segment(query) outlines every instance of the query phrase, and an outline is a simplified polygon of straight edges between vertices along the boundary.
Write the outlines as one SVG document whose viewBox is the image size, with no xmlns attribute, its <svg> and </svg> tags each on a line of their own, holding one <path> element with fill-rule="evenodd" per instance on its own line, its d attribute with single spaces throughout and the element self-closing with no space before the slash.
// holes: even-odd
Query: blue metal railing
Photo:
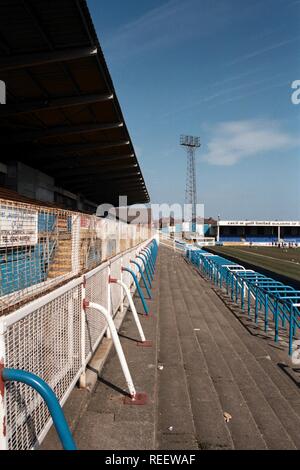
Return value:
<svg viewBox="0 0 300 470">
<path fill-rule="evenodd" d="M 149 308 L 146 301 L 142 290 L 139 284 L 139 282 L 135 273 L 134 272 L 134 271 L 129 268 L 125 267 L 123 267 L 122 270 L 131 274 L 134 280 L 137 290 L 143 306 L 144 310 L 147 316 L 149 313 Z"/>
<path fill-rule="evenodd" d="M 154 263 L 153 255 L 152 250 L 151 251 L 149 247 L 149 249 L 145 249 L 141 250 L 141 254 L 142 252 L 146 257 L 148 262 L 150 273 L 151 271 L 152 278 L 153 280 L 155 270 Z"/>
<path fill-rule="evenodd" d="M 152 286 L 152 278 L 149 272 L 148 273 L 148 269 L 146 259 L 144 256 L 138 255 L 137 254 L 136 258 L 141 260 L 144 266 L 145 271 L 147 279 L 148 279 L 149 285 L 151 289 Z"/>
<path fill-rule="evenodd" d="M 137 266 L 141 275 L 141 277 L 145 286 L 150 299 L 152 298 L 151 294 L 151 290 L 152 285 L 151 281 L 153 278 L 155 266 L 158 250 L 158 245 L 156 240 L 153 240 L 149 245 L 135 257 L 143 262 L 144 269 L 150 286 L 147 285 L 145 277 L 143 274 L 141 266 L 135 261 L 131 260 L 131 262 Z M 133 270 L 128 267 L 123 267 L 122 270 L 130 273 L 133 278 L 135 284 L 140 298 L 146 315 L 149 315 L 149 308 L 145 299 L 143 292 L 141 288 L 137 277 Z"/>
<path fill-rule="evenodd" d="M 154 271 L 152 266 L 150 257 L 149 252 L 145 250 L 141 250 L 140 255 L 144 257 L 146 261 L 148 271 L 152 280 L 153 280 L 154 276 Z"/>
<path fill-rule="evenodd" d="M 147 292 L 149 299 L 153 298 L 152 297 L 150 289 L 147 283 L 142 269 L 140 264 L 136 261 L 134 260 L 129 261 L 136 266 L 137 266 L 139 272 L 145 288 Z"/>
<path fill-rule="evenodd" d="M 300 301 L 300 292 L 291 287 L 264 275 L 252 270 L 247 270 L 241 265 L 239 265 L 220 256 L 211 254 L 203 250 L 188 250 L 186 255 L 191 262 L 200 269 L 204 276 L 208 278 L 218 287 L 225 290 L 233 302 L 239 304 L 243 312 L 247 308 L 248 317 L 254 316 L 254 320 L 257 324 L 261 316 L 264 324 L 265 333 L 269 331 L 270 320 L 274 323 L 274 341 L 279 342 L 279 331 L 280 325 L 287 330 L 289 346 L 288 345 L 289 355 L 292 355 L 293 349 L 293 340 L 297 331 L 300 327 L 300 313 L 299 309 Z"/>
<path fill-rule="evenodd" d="M 31 373 L 21 370 L 15 369 L 3 368 L 0 380 L 12 382 L 13 381 L 23 383 L 31 387 L 39 393 L 45 402 L 49 410 L 55 427 L 63 447 L 66 450 L 77 450 L 76 445 L 74 441 L 62 409 L 57 399 L 55 394 L 48 384 L 39 377 Z"/>
</svg>

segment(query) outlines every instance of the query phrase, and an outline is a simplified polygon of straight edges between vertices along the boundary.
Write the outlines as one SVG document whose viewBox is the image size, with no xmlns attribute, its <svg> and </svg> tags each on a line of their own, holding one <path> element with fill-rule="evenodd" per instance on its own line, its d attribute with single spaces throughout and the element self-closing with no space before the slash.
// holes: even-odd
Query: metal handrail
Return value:
<svg viewBox="0 0 300 470">
<path fill-rule="evenodd" d="M 137 255 L 136 258 L 141 260 L 143 263 L 145 270 L 146 275 L 149 283 L 150 289 L 152 286 L 152 278 L 149 271 L 148 270 L 147 262 L 146 261 L 143 254 L 139 254 L 141 255 Z"/>
<path fill-rule="evenodd" d="M 146 342 L 146 340 L 143 329 L 140 322 L 132 296 L 129 288 L 124 282 L 119 279 L 114 278 L 110 276 L 109 281 L 109 282 L 113 284 L 117 284 L 121 286 L 125 293 L 129 303 L 130 308 L 134 318 L 141 340 L 142 344 Z"/>
<path fill-rule="evenodd" d="M 296 332 L 296 328 L 300 328 L 300 311 L 295 305 L 294 299 L 300 299 L 300 292 L 293 289 L 293 288 L 271 278 L 265 276 L 252 270 L 245 270 L 243 266 L 236 265 L 222 257 L 217 255 L 207 257 L 205 252 L 201 250 L 189 250 L 186 257 L 195 265 L 202 270 L 203 274 L 210 279 L 221 288 L 225 288 L 227 293 L 231 295 L 231 300 L 237 303 L 240 301 L 243 312 L 245 308 L 245 298 L 247 293 L 248 307 L 248 315 L 250 318 L 251 306 L 251 302 L 254 301 L 255 322 L 258 323 L 259 311 L 264 311 L 264 319 L 265 331 L 267 332 L 269 328 L 269 314 L 273 315 L 273 319 L 275 324 L 275 335 L 274 340 L 277 342 L 279 338 L 279 319 L 282 323 L 283 328 L 288 324 L 289 336 L 289 355 L 292 355 L 293 349 L 293 339 Z"/>
<path fill-rule="evenodd" d="M 152 256 L 152 252 L 149 247 L 146 247 L 141 250 L 141 253 L 145 254 L 146 257 L 148 261 L 150 272 L 151 270 L 152 276 L 153 278 L 154 274 L 154 266 L 153 262 L 154 260 Z"/>
<path fill-rule="evenodd" d="M 29 372 L 17 369 L 3 368 L 0 380 L 6 382 L 10 382 L 14 381 L 23 383 L 31 387 L 39 393 L 45 402 L 52 418 L 52 420 L 61 442 L 64 450 L 77 450 L 77 448 L 68 425 L 64 415 L 63 411 L 55 394 L 48 384 L 39 377 Z"/>
<path fill-rule="evenodd" d="M 126 267 L 122 267 L 122 271 L 123 271 L 127 272 L 131 274 L 134 280 L 137 290 L 143 306 L 146 315 L 149 315 L 149 308 L 143 294 L 143 292 L 139 284 L 136 274 L 131 269 Z"/>
<path fill-rule="evenodd" d="M 142 269 L 139 263 L 138 262 L 134 260 L 130 260 L 130 263 L 134 264 L 138 269 L 142 280 L 148 295 L 150 300 L 152 297 L 151 292 L 149 286 L 148 286 Z"/>
<path fill-rule="evenodd" d="M 129 402 L 125 399 L 124 403 L 129 403 L 135 405 L 145 404 L 147 400 L 147 394 L 144 392 L 137 392 L 135 387 L 133 381 L 124 353 L 118 334 L 117 330 L 112 317 L 107 309 L 103 306 L 99 304 L 83 299 L 83 306 L 84 310 L 89 308 L 94 309 L 104 316 L 108 325 L 113 343 L 115 347 L 120 363 L 129 391 Z"/>
</svg>

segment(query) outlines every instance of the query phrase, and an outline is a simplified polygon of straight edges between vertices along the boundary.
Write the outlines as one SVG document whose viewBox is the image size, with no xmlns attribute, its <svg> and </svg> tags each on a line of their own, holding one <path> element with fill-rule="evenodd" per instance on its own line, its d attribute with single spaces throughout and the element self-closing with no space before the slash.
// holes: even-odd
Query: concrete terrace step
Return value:
<svg viewBox="0 0 300 470">
<path fill-rule="evenodd" d="M 259 394 L 263 396 L 266 401 L 292 441 L 296 448 L 300 448 L 300 437 L 299 433 L 300 425 L 299 411 L 300 407 L 299 394 L 296 386 L 291 380 L 284 376 L 282 371 L 277 365 L 275 366 L 270 355 L 265 350 L 264 355 L 256 357 L 257 353 L 256 347 L 251 349 L 248 344 L 248 351 L 236 332 L 232 329 L 228 338 L 234 345 L 236 353 L 244 365 L 247 372 L 255 382 L 259 390 Z M 221 328 L 225 333 L 227 326 L 221 323 Z M 283 445 L 282 440 L 279 444 Z"/>
<path fill-rule="evenodd" d="M 176 274 L 172 275 L 175 270 L 170 269 L 171 275 L 171 283 L 178 298 L 177 304 L 182 305 L 182 296 L 188 307 L 189 316 L 196 319 L 195 327 L 201 331 L 196 333 L 206 347 L 205 351 L 213 366 L 211 371 L 209 367 L 211 377 L 216 377 L 216 385 L 222 404 L 222 396 L 224 392 L 224 387 L 220 387 L 218 381 L 219 377 L 215 375 L 216 370 L 220 371 L 220 376 L 226 387 L 226 377 L 231 381 L 230 390 L 233 399 L 237 399 L 232 392 L 237 386 L 236 393 L 241 392 L 241 396 L 255 422 L 258 433 L 266 442 L 267 447 L 277 449 L 281 448 L 292 449 L 299 448 L 299 413 L 296 412 L 297 408 L 292 406 L 287 398 L 293 396 L 293 403 L 298 405 L 299 395 L 296 385 L 283 375 L 281 370 L 277 368 L 267 359 L 267 352 L 263 351 L 264 362 L 267 366 L 267 373 L 263 370 L 249 349 L 244 350 L 243 360 L 239 358 L 240 350 L 236 351 L 234 346 L 237 341 L 239 345 L 243 345 L 243 335 L 252 339 L 252 349 L 255 353 L 257 348 L 253 337 L 241 326 L 239 322 L 215 294 L 208 282 L 204 281 L 193 271 L 191 266 L 177 265 Z M 245 429 L 245 422 L 244 418 L 235 431 L 238 435 L 233 437 L 237 448 L 246 448 L 244 442 L 238 442 Z M 218 369 L 218 364 L 213 363 L 211 347 L 215 343 L 217 349 L 215 355 L 221 355 L 222 367 Z M 241 330 L 238 336 L 232 328 L 225 328 L 228 316 Z M 268 374 L 271 365 L 275 383 L 270 378 Z M 252 368 L 248 371 L 247 364 L 250 360 Z M 185 287 L 176 289 L 179 278 L 179 285 Z M 252 447 L 251 443 L 249 448 L 258 448 L 256 444 Z M 233 419 L 228 426 L 233 427 Z M 184 311 L 181 305 L 179 311 Z M 281 383 L 282 391 L 278 388 Z M 226 373 L 224 379 L 224 369 Z M 253 399 L 256 395 L 258 399 Z M 185 330 L 187 329 L 185 321 Z"/>
<path fill-rule="evenodd" d="M 160 333 L 158 361 L 162 364 L 163 369 L 158 376 L 158 415 L 157 438 L 157 448 L 166 450 L 168 449 L 173 450 L 182 448 L 183 445 L 185 449 L 198 449 L 198 445 L 195 434 L 195 429 L 189 394 L 182 357 L 182 352 L 180 346 L 180 342 L 177 331 L 175 314 L 172 302 L 172 292 L 169 288 L 169 283 L 165 280 L 166 274 L 164 263 L 161 268 L 160 298 L 159 311 L 164 313 L 159 318 Z"/>
<path fill-rule="evenodd" d="M 67 245 L 63 245 L 59 244 L 56 248 L 56 253 L 60 252 L 61 254 L 65 253 L 69 255 L 71 252 L 72 254 L 72 246 L 68 243 Z"/>
<path fill-rule="evenodd" d="M 278 417 L 268 402 L 269 397 L 264 396 L 253 376 L 248 371 L 247 363 L 250 359 L 251 353 L 244 357 L 240 358 L 235 348 L 234 342 L 230 335 L 227 335 L 218 324 L 212 308 L 208 311 L 204 313 L 208 328 L 211 329 L 211 323 L 214 322 L 214 337 L 219 350 L 229 369 L 232 377 L 239 388 L 242 396 L 256 423 L 258 429 L 266 443 L 268 448 L 279 449 L 291 449 L 295 448 L 293 442 L 287 434 Z M 260 371 L 260 380 L 265 380 L 267 376 Z M 278 402 L 281 398 L 280 396 L 276 398 L 276 407 L 283 404 Z M 269 384 L 271 389 L 273 384 Z M 288 403 L 284 404 L 288 408 Z"/>
<path fill-rule="evenodd" d="M 122 399 L 126 385 L 117 357 L 113 348 L 106 362 L 96 387 L 75 430 L 75 438 L 80 449 L 160 449 L 164 450 L 241 449 L 300 449 L 300 410 L 299 373 L 291 367 L 282 344 L 277 345 L 258 327 L 247 321 L 247 316 L 216 291 L 211 283 L 202 278 L 182 256 L 166 246 L 161 246 L 152 290 L 153 300 L 146 299 L 155 317 L 140 316 L 147 339 L 153 340 L 153 348 L 141 348 L 136 345 L 138 334 L 129 311 L 120 330 L 120 337 L 132 376 L 138 390 L 148 392 L 148 404 L 144 406 L 123 406 Z M 143 309 L 140 300 L 135 296 L 137 311 L 142 315 Z M 224 419 L 224 411 L 233 416 L 227 424 Z"/>
<path fill-rule="evenodd" d="M 299 448 L 300 444 L 299 433 L 300 426 L 299 413 L 299 391 L 293 382 L 282 374 L 282 370 L 272 362 L 264 341 L 258 341 L 249 334 L 245 336 L 245 330 L 232 314 L 228 314 L 228 310 L 222 302 L 216 296 L 212 289 L 201 296 L 195 294 L 195 298 L 206 319 L 209 329 L 213 331 L 215 337 L 222 349 L 222 353 L 235 377 L 244 396 L 255 417 L 258 426 L 268 442 L 268 448 Z M 257 396 L 253 400 L 253 395 Z"/>
<path fill-rule="evenodd" d="M 232 439 L 224 422 L 222 409 L 211 379 L 208 373 L 206 362 L 197 342 L 185 304 L 181 297 L 182 293 L 177 283 L 168 281 L 165 285 L 166 292 L 161 284 L 161 296 L 160 313 L 161 338 L 160 343 L 160 358 L 167 369 L 174 363 L 182 362 L 184 374 L 179 375 L 169 383 L 170 391 L 177 387 L 178 382 L 184 378 L 188 392 L 189 398 L 182 397 L 181 401 L 185 400 L 185 405 L 191 406 L 198 448 L 203 449 L 217 448 L 222 449 L 233 449 Z M 161 402 L 161 398 L 159 393 L 158 400 L 161 413 L 165 413 L 165 407 L 169 405 Z M 168 277 L 168 265 L 163 262 L 165 276 Z M 162 357 L 162 349 L 166 354 Z M 172 312 L 167 317 L 166 312 Z M 179 400 L 178 407 L 182 406 Z M 166 295 L 169 290 L 169 297 Z"/>
<path fill-rule="evenodd" d="M 235 314 L 227 317 L 227 321 L 235 328 L 238 334 L 240 334 L 241 329 L 245 329 L 250 333 L 244 338 L 243 345 L 248 348 L 252 341 L 251 337 L 257 337 L 261 341 L 257 341 L 255 350 L 252 350 L 253 355 L 259 363 L 262 363 L 267 372 L 285 395 L 289 402 L 294 406 L 297 413 L 300 417 L 300 407 L 296 405 L 300 403 L 300 396 L 295 391 L 299 385 L 299 369 L 295 368 L 291 362 L 287 354 L 287 346 L 284 347 L 282 344 L 275 344 L 273 335 L 267 335 L 263 332 L 261 326 L 256 326 L 254 322 L 248 319 L 246 315 L 239 309 L 228 303 L 228 308 Z M 296 387 L 291 387 L 291 380 L 295 383 Z M 286 369 L 289 376 L 281 372 Z M 271 360 L 265 361 L 267 355 Z M 235 322 L 235 317 L 240 321 Z M 223 302 L 220 298 L 218 302 Z"/>
<path fill-rule="evenodd" d="M 155 437 L 155 430 L 157 419 L 156 391 L 157 387 L 157 356 L 158 322 L 156 317 L 147 317 L 139 315 L 146 338 L 152 340 L 153 345 L 149 349 L 137 346 L 139 338 L 136 326 L 129 310 L 120 329 L 120 338 L 132 377 L 137 390 L 146 392 L 148 396 L 147 404 L 143 406 L 127 406 L 123 404 L 124 393 L 127 389 L 117 356 L 113 347 L 105 364 L 86 410 L 76 428 L 74 435 L 76 441 L 80 449 L 100 449 L 125 450 L 152 449 L 156 448 Z M 156 272 L 156 280 L 153 284 L 153 300 L 150 307 L 156 313 L 158 309 L 159 297 L 159 290 L 156 286 L 159 278 L 159 268 Z M 138 313 L 142 313 L 143 309 L 139 298 L 134 298 Z"/>
<path fill-rule="evenodd" d="M 61 270 L 59 271 L 55 270 L 57 271 L 49 271 L 48 275 L 48 279 L 54 279 L 68 274 L 72 272 L 71 271 L 63 270 L 65 271 Z"/>
<path fill-rule="evenodd" d="M 63 246 L 59 245 L 56 249 L 55 253 L 58 258 L 60 256 L 65 257 L 71 257 L 72 252 L 72 248 L 68 246 Z"/>
<path fill-rule="evenodd" d="M 297 384 L 293 384 L 291 378 L 296 382 L 299 377 L 291 368 L 290 360 L 288 359 L 286 347 L 285 350 L 282 345 L 276 345 L 272 336 L 270 336 L 263 331 L 261 326 L 256 326 L 252 321 L 248 320 L 246 315 L 239 309 L 233 308 L 235 315 L 227 315 L 228 309 L 219 297 L 216 297 L 214 291 L 210 291 L 209 297 L 203 296 L 202 300 L 208 304 L 221 325 L 222 331 L 229 331 L 232 327 L 231 334 L 236 334 L 231 341 L 235 341 L 235 347 L 240 357 L 245 361 L 247 356 L 247 368 L 251 367 L 252 373 L 260 379 L 263 370 L 266 376 L 262 384 L 266 385 L 266 380 L 272 379 L 273 383 L 295 411 L 297 416 L 300 416 L 300 396 L 298 392 Z M 288 368 L 291 374 L 290 378 L 282 372 L 283 366 Z M 268 387 L 263 386 L 270 396 L 270 391 Z M 219 315 L 220 312 L 226 312 L 226 315 Z M 248 335 L 243 335 L 246 328 Z M 251 357 L 248 356 L 248 352 L 251 352 Z M 237 318 L 242 321 L 236 321 Z M 239 313 L 238 317 L 234 316 Z M 255 344 L 253 339 L 256 338 Z"/>
<path fill-rule="evenodd" d="M 58 270 L 62 269 L 63 270 L 67 270 L 71 269 L 72 265 L 72 264 L 69 259 L 67 261 L 67 259 L 61 262 L 55 262 L 50 264 L 50 270 Z"/>
<path fill-rule="evenodd" d="M 203 352 L 207 366 L 208 372 L 211 377 L 220 402 L 220 407 L 223 412 L 228 412 L 236 418 L 227 425 L 235 448 L 244 449 L 266 449 L 267 446 L 258 429 L 251 413 L 222 355 L 214 338 L 214 336 L 209 330 L 203 315 L 193 298 L 191 289 L 189 293 L 183 292 L 183 298 L 186 305 L 184 314 L 197 319 L 197 321 L 193 320 L 194 327 L 199 346 Z M 179 280 L 178 284 L 182 285 L 185 279 L 180 279 L 186 266 L 182 265 L 181 269 L 177 269 Z M 172 284 L 177 281 L 170 276 Z M 215 448 L 214 442 L 210 443 L 211 448 Z M 186 285 L 190 284 L 189 275 Z M 225 420 L 221 414 L 220 419 Z"/>
</svg>

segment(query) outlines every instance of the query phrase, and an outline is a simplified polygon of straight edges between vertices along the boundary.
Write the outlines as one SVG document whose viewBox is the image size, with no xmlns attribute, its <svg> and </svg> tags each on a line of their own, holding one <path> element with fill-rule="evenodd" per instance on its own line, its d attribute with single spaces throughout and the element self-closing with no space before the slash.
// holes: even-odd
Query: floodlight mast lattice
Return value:
<svg viewBox="0 0 300 470">
<path fill-rule="evenodd" d="M 185 203 L 190 205 L 192 209 L 192 232 L 196 232 L 196 226 L 197 222 L 196 220 L 197 212 L 196 214 L 197 202 L 197 197 L 196 174 L 196 168 L 195 159 L 196 149 L 201 146 L 200 137 L 196 137 L 187 135 L 181 135 L 180 140 L 180 145 L 185 147 L 187 152 L 187 167 L 186 182 L 185 199 Z"/>
</svg>

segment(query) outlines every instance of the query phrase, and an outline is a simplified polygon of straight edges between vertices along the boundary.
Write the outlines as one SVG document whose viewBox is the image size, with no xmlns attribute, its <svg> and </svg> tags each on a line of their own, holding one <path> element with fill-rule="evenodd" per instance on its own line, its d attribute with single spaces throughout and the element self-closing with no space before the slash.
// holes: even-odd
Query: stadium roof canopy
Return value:
<svg viewBox="0 0 300 470">
<path fill-rule="evenodd" d="M 117 195 L 128 194 L 128 204 L 149 202 L 149 196 L 102 51 L 85 0 L 1 0 L 0 27 L 0 77 L 7 85 L 7 104 L 0 107 L 1 161 L 18 160 L 55 177 L 57 184 L 73 192 L 79 193 L 97 203 L 105 202 L 117 205 Z"/>
</svg>

